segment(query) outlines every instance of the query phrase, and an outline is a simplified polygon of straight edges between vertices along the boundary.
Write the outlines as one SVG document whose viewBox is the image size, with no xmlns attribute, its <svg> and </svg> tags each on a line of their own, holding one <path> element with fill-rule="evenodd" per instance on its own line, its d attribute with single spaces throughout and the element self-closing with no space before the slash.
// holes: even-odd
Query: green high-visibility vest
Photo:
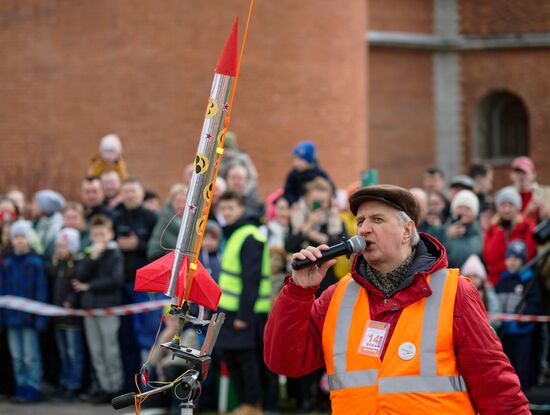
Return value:
<svg viewBox="0 0 550 415">
<path fill-rule="evenodd" d="M 229 239 L 227 240 L 223 254 L 221 266 L 221 271 L 219 279 L 219 285 L 222 290 L 222 295 L 219 304 L 219 308 L 229 311 L 238 311 L 240 306 L 240 296 L 242 292 L 242 267 L 240 259 L 241 249 L 246 238 L 251 236 L 258 241 L 264 244 L 262 259 L 261 274 L 258 297 L 254 305 L 254 313 L 269 313 L 272 303 L 271 298 L 272 292 L 270 276 L 271 272 L 268 245 L 265 237 L 257 227 L 253 225 L 246 225 L 233 232 Z"/>
</svg>

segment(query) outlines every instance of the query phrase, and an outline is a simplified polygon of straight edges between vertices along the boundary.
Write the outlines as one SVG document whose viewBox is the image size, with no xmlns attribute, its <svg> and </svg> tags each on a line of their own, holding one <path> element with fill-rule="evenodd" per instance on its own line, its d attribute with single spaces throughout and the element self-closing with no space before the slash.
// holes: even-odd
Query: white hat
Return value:
<svg viewBox="0 0 550 415">
<path fill-rule="evenodd" d="M 80 233 L 77 229 L 73 228 L 63 228 L 59 233 L 57 237 L 57 243 L 61 240 L 65 240 L 67 244 L 67 248 L 71 254 L 76 255 L 80 250 Z"/>
<path fill-rule="evenodd" d="M 454 197 L 451 203 L 451 212 L 456 214 L 456 209 L 460 206 L 465 206 L 471 209 L 474 217 L 477 217 L 479 210 L 479 200 L 477 196 L 473 192 L 469 190 L 460 190 Z"/>
<path fill-rule="evenodd" d="M 487 279 L 487 273 L 485 268 L 478 255 L 472 254 L 467 259 L 460 269 L 461 274 L 465 276 L 476 276 L 483 279 Z"/>
<path fill-rule="evenodd" d="M 121 154 L 122 150 L 122 145 L 119 137 L 115 134 L 109 134 L 104 136 L 101 140 L 100 147 L 100 152 L 107 151 L 112 151 L 119 155 Z"/>
</svg>

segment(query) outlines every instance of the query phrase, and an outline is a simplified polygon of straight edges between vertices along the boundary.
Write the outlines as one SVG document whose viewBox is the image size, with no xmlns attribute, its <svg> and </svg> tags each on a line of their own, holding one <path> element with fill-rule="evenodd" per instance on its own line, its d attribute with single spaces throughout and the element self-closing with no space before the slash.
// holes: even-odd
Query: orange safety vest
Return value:
<svg viewBox="0 0 550 415">
<path fill-rule="evenodd" d="M 469 397 L 465 383 L 459 372 L 453 348 L 453 311 L 459 276 L 457 269 L 442 269 L 429 276 L 428 281 L 433 294 L 404 308 L 400 316 L 388 345 L 383 362 L 379 357 L 367 356 L 358 353 L 360 342 L 370 316 L 368 293 L 348 274 L 339 282 L 330 302 L 323 328 L 322 341 L 329 383 L 333 414 L 338 415 L 362 414 L 435 414 L 439 415 L 460 414 L 476 414 Z M 412 351 L 414 357 L 406 356 L 408 361 L 398 356 L 408 349 Z"/>
</svg>

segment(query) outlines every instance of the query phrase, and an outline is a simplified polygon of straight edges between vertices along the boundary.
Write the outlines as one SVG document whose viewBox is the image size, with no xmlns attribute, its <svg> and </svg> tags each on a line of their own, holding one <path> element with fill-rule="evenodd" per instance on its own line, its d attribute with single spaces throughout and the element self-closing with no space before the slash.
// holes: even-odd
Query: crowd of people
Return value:
<svg viewBox="0 0 550 415">
<path fill-rule="evenodd" d="M 237 146 L 236 135 L 228 132 L 199 260 L 223 289 L 219 309 L 227 314 L 213 356 L 212 370 L 203 392 L 202 407 L 215 406 L 217 396 L 215 379 L 223 363 L 227 365 L 238 405 L 233 414 L 246 415 L 280 411 L 281 394 L 301 412 L 329 408 L 327 378 L 324 368 L 297 378 L 285 379 L 269 371 L 263 360 L 263 332 L 271 306 L 289 273 L 289 255 L 308 246 L 333 245 L 357 233 L 356 217 L 350 212 L 348 197 L 362 185 L 358 181 L 338 190 L 329 173 L 319 165 L 315 143 L 308 141 L 299 142 L 293 150 L 293 161 L 285 181 L 264 200 L 260 197 L 258 173 L 251 158 Z M 102 138 L 98 154 L 82 172 L 79 201 L 68 201 L 57 190 L 43 189 L 29 196 L 16 186 L 1 191 L 0 204 L 0 295 L 12 295 L 71 309 L 108 307 L 165 298 L 162 294 L 134 292 L 136 270 L 168 253 L 176 244 L 194 165 L 185 167 L 181 182 L 173 185 L 165 201 L 143 186 L 123 160 L 121 140 L 113 133 Z M 450 269 L 455 267 L 477 287 L 484 305 L 489 313 L 548 315 L 550 284 L 550 262 L 546 255 L 550 238 L 550 187 L 537 184 L 535 164 L 529 157 L 519 156 L 510 164 L 510 185 L 493 190 L 492 167 L 485 163 L 474 163 L 466 174 L 446 179 L 441 168 L 427 167 L 416 188 L 409 189 L 420 206 L 418 230 L 440 241 L 446 249 Z M 171 359 L 158 347 L 149 353 L 159 331 L 161 340 L 170 338 L 176 328 L 169 315 L 161 326 L 162 310 L 125 316 L 80 317 L 68 316 L 50 318 L 13 309 L 0 309 L 0 361 L 4 376 L 0 377 L 0 393 L 21 404 L 50 399 L 69 402 L 85 399 L 98 403 L 109 402 L 113 396 L 135 389 L 135 374 L 149 372 L 154 379 L 169 380 L 179 375 L 181 362 Z M 545 323 L 491 321 L 525 392 L 542 381 L 548 373 L 548 338 Z M 341 257 L 328 271 L 314 295 L 318 296 L 350 271 L 353 258 Z M 204 336 L 192 329 L 183 339 L 198 346 Z"/>
</svg>

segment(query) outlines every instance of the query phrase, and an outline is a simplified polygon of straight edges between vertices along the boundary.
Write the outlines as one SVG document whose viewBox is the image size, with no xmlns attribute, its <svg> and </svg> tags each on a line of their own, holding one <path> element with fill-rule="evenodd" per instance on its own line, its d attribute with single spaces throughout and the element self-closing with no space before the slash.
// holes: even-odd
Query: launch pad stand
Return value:
<svg viewBox="0 0 550 415">
<path fill-rule="evenodd" d="M 181 415 L 192 415 L 195 407 L 194 403 L 199 398 L 201 391 L 201 382 L 207 377 L 211 359 L 211 354 L 215 344 L 225 317 L 224 313 L 213 314 L 210 320 L 203 320 L 204 308 L 200 306 L 199 316 L 195 317 L 185 314 L 180 311 L 178 315 L 182 327 L 186 324 L 208 326 L 206 337 L 200 350 L 185 346 L 180 344 L 178 334 L 178 339 L 161 345 L 172 352 L 174 358 L 180 358 L 186 362 L 187 371 L 175 381 L 161 387 L 139 394 L 133 392 L 123 395 L 117 397 L 112 400 L 112 405 L 114 409 L 120 409 L 134 404 L 136 397 L 142 399 L 150 395 L 166 391 L 171 389 L 172 396 L 178 401 Z"/>
</svg>

